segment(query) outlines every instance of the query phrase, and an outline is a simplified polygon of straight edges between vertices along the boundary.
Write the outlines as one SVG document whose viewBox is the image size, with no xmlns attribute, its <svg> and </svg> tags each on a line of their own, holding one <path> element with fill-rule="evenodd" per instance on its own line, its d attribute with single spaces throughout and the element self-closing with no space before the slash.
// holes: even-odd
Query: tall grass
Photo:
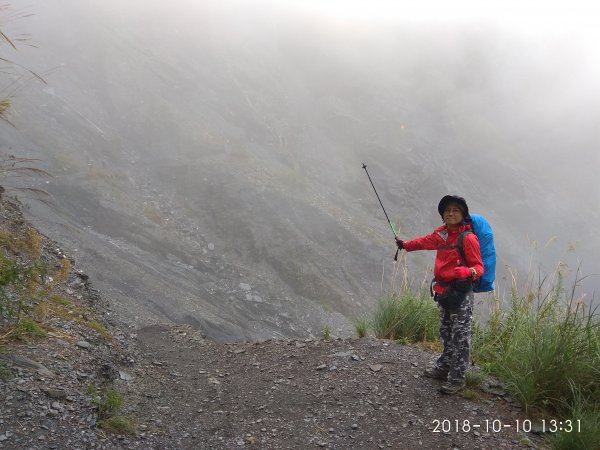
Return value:
<svg viewBox="0 0 600 450">
<path fill-rule="evenodd" d="M 364 317 L 354 318 L 353 323 L 358 337 L 361 338 L 366 337 L 370 326 L 370 323 L 368 319 Z"/>
<path fill-rule="evenodd" d="M 572 403 L 574 393 L 571 384 L 583 395 L 591 394 L 600 389 L 600 326 L 596 309 L 588 310 L 583 302 L 566 301 L 560 274 L 553 285 L 546 289 L 543 280 L 535 290 L 519 295 L 516 289 L 512 289 L 510 310 L 504 312 L 497 307 L 485 327 L 475 326 L 473 340 L 473 357 L 490 371 L 504 380 L 526 408 L 541 407 L 558 412 L 563 405 Z"/>
<path fill-rule="evenodd" d="M 511 391 L 528 411 L 541 411 L 542 414 L 562 419 L 581 420 L 581 431 L 569 437 L 567 433 L 561 433 L 552 441 L 555 448 L 600 448 L 600 319 L 597 308 L 591 308 L 575 296 L 576 288 L 581 279 L 576 279 L 570 291 L 564 291 L 562 274 L 558 271 L 550 277 L 539 277 L 537 286 L 519 292 L 514 285 L 511 291 L 510 306 L 507 310 L 501 310 L 498 298 L 486 326 L 475 325 L 473 337 L 473 357 L 482 367 L 504 381 Z M 596 442 L 591 447 L 583 442 Z"/>
<path fill-rule="evenodd" d="M 564 432 L 556 434 L 551 440 L 552 448 L 555 450 L 587 449 L 596 450 L 600 449 L 600 402 L 597 401 L 594 403 L 593 399 L 584 397 L 578 388 L 573 385 L 571 387 L 573 392 L 571 404 L 565 406 L 563 415 L 565 420 L 568 419 L 576 426 L 576 432 Z M 576 422 L 580 419 L 580 423 Z"/>
<path fill-rule="evenodd" d="M 404 289 L 398 293 L 387 294 L 380 298 L 373 315 L 372 326 L 376 337 L 411 342 L 431 341 L 436 339 L 439 334 L 439 311 L 436 303 L 432 301 L 428 293 L 423 290 L 415 293 L 407 289 Z"/>
<path fill-rule="evenodd" d="M 388 276 L 389 286 L 384 289 L 385 271 L 385 264 L 382 271 L 381 288 L 382 294 L 379 298 L 374 311 L 371 316 L 371 320 L 363 319 L 373 331 L 376 337 L 387 339 L 398 340 L 404 343 L 421 342 L 430 342 L 438 339 L 439 333 L 439 311 L 436 303 L 431 299 L 428 289 L 429 284 L 424 278 L 417 288 L 409 276 L 406 263 L 406 253 L 402 251 L 398 262 L 394 264 L 391 274 Z"/>
<path fill-rule="evenodd" d="M 540 273 L 528 276 L 524 286 L 518 288 L 515 276 L 505 308 L 500 298 L 494 296 L 489 318 L 485 324 L 475 322 L 473 328 L 472 357 L 484 370 L 502 380 L 530 414 L 549 419 L 579 421 L 580 427 L 577 432 L 554 434 L 550 442 L 554 449 L 600 449 L 600 310 L 589 306 L 576 293 L 581 279 L 578 270 L 572 288 L 565 290 L 563 274 L 564 265 L 559 264 L 551 275 L 543 277 Z M 404 280 L 398 292 L 382 296 L 376 305 L 371 323 L 377 337 L 411 342 L 435 340 L 438 336 L 439 314 L 436 305 L 423 288 L 415 292 Z"/>
</svg>

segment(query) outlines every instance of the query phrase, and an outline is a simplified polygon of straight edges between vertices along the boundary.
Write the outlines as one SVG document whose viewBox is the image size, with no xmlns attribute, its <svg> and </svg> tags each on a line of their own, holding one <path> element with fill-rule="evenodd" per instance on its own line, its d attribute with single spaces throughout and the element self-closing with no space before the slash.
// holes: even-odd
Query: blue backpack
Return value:
<svg viewBox="0 0 600 450">
<path fill-rule="evenodd" d="M 470 214 L 471 220 L 470 224 L 474 234 L 478 237 L 481 255 L 484 267 L 484 275 L 476 281 L 473 287 L 473 292 L 488 292 L 494 290 L 494 286 L 496 263 L 496 255 L 494 241 L 493 231 L 488 221 L 482 216 L 478 214 Z M 464 261 L 466 260 L 463 247 L 463 239 L 465 234 L 470 232 L 467 231 L 460 234 L 457 247 Z"/>
</svg>

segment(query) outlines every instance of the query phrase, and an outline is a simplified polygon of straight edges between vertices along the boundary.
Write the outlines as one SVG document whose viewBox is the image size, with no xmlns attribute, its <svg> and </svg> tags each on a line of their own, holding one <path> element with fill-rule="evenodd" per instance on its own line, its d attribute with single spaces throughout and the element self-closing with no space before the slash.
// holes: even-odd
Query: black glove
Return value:
<svg viewBox="0 0 600 450">
<path fill-rule="evenodd" d="M 403 249 L 404 247 L 404 241 L 400 239 L 397 237 L 395 237 L 395 239 L 398 249 Z"/>
</svg>

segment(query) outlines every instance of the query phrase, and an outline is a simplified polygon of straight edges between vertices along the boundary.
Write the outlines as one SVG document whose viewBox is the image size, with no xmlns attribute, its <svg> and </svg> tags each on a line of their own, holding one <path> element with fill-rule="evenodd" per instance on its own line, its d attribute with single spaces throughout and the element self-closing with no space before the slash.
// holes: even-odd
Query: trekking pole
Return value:
<svg viewBox="0 0 600 450">
<path fill-rule="evenodd" d="M 367 167 L 365 163 L 362 163 L 362 167 L 365 171 L 367 175 L 381 206 L 388 222 L 391 229 L 395 237 L 397 237 L 397 233 L 387 214 L 387 213 L 379 196 L 374 185 L 370 176 L 367 170 Z M 394 261 L 397 261 L 398 253 L 399 253 L 399 249 L 397 249 L 394 259 Z"/>
</svg>

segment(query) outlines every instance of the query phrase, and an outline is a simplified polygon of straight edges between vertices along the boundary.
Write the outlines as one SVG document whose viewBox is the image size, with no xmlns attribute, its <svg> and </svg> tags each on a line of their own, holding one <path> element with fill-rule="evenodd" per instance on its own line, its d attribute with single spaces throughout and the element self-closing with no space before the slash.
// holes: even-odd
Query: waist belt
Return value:
<svg viewBox="0 0 600 450">
<path fill-rule="evenodd" d="M 447 287 L 452 283 L 448 283 L 441 281 L 439 281 L 434 278 L 433 278 L 430 284 L 430 296 L 433 297 L 434 297 L 435 294 L 433 290 L 433 285 L 436 283 L 443 287 Z"/>
<path fill-rule="evenodd" d="M 433 278 L 430 284 L 430 294 L 433 298 L 435 294 L 433 290 L 433 285 L 436 283 L 443 287 L 447 287 L 455 285 L 456 285 L 458 282 L 462 289 L 459 290 L 464 290 L 465 286 L 462 286 L 466 284 L 465 283 L 472 289 L 472 283 L 468 278 L 460 279 L 456 279 L 449 282 L 440 281 Z"/>
</svg>

